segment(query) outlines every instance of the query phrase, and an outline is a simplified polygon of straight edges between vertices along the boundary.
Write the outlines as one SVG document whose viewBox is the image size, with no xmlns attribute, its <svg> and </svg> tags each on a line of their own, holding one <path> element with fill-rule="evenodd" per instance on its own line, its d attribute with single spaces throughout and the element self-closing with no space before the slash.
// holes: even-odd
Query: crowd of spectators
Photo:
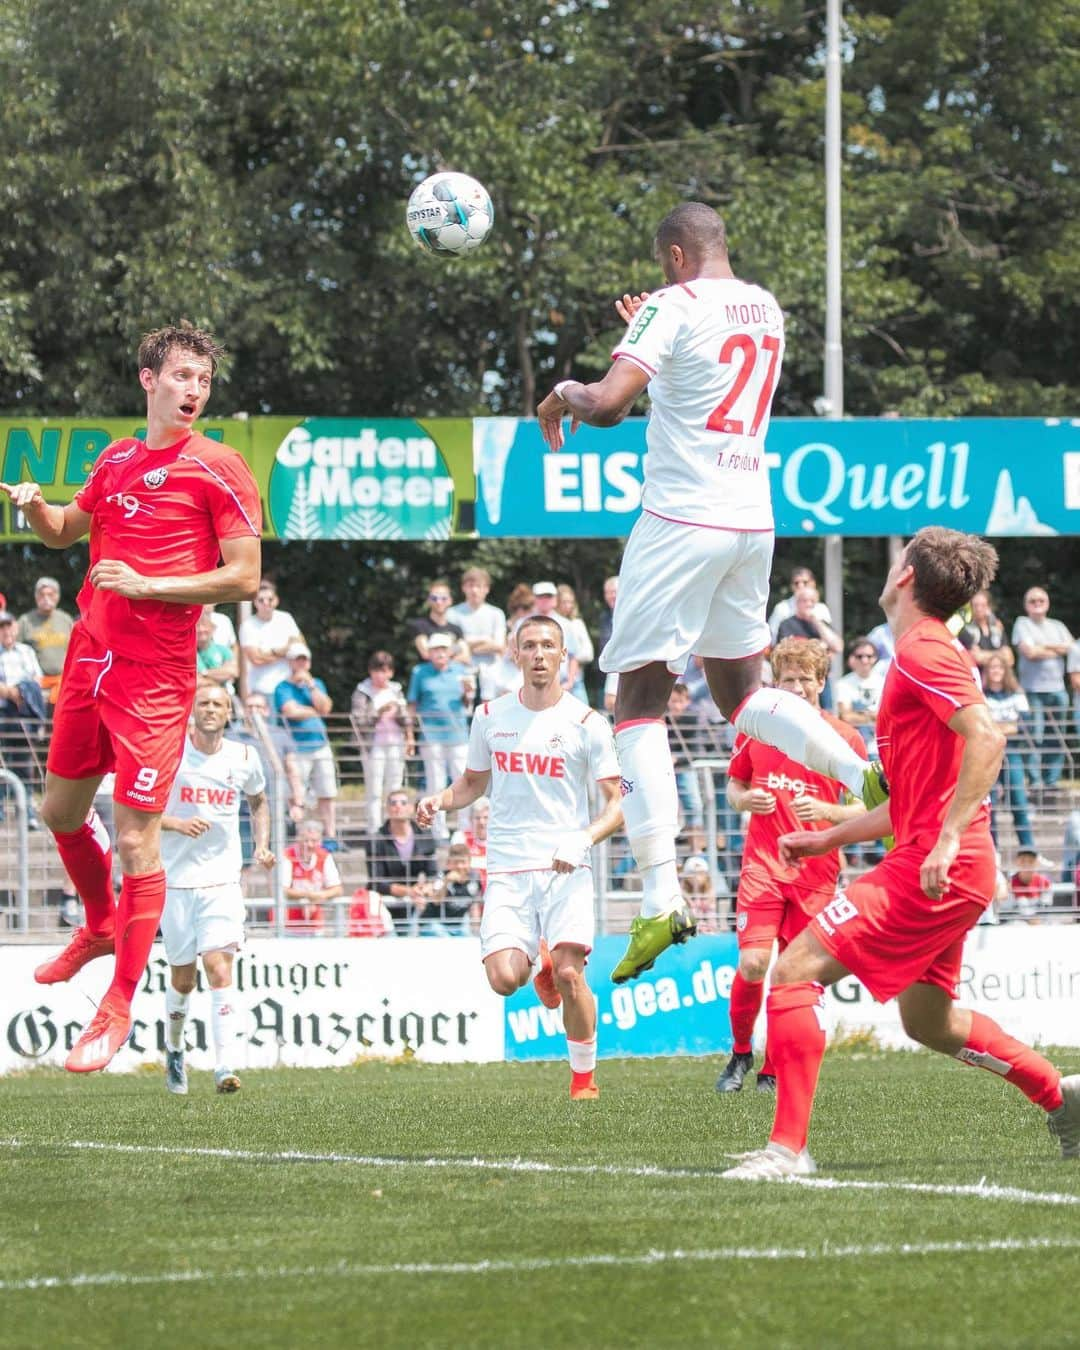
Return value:
<svg viewBox="0 0 1080 1350">
<path fill-rule="evenodd" d="M 619 579 L 605 579 L 599 620 L 591 633 L 571 585 L 548 578 L 513 586 L 503 610 L 491 601 L 489 573 L 475 565 L 462 573 L 458 602 L 448 578 L 433 579 L 402 639 L 410 660 L 399 676 L 391 651 L 373 650 L 351 696 L 347 722 L 363 776 L 362 831 L 339 829 L 341 724 L 327 724 L 335 708 L 324 680 L 313 669 L 312 651 L 272 580 L 261 581 L 250 616 L 235 630 L 228 616 L 207 605 L 196 624 L 198 673 L 234 694 L 238 714 L 230 734 L 255 745 L 266 762 L 269 784 L 283 783 L 291 838 L 285 861 L 288 926 L 296 932 L 328 932 L 328 902 L 344 895 L 335 852 L 357 848 L 366 853 L 366 883 L 349 900 L 348 931 L 361 935 L 475 932 L 483 886 L 488 809 L 484 800 L 452 822 L 440 815 L 429 832 L 414 825 L 412 808 L 419 793 L 435 793 L 464 770 L 473 706 L 521 687 L 514 649 L 516 629 L 529 613 L 549 615 L 561 625 L 567 654 L 559 677 L 565 691 L 611 712 L 616 681 L 600 675 L 596 659 L 610 635 Z M 1054 892 L 1041 885 L 1049 865 L 1035 841 L 1035 810 L 1060 804 L 1069 744 L 1080 725 L 1080 642 L 1050 613 L 1050 595 L 1037 585 L 1027 591 L 1011 632 L 984 591 L 952 625 L 986 691 L 991 713 L 1008 742 L 991 805 L 995 838 L 1016 864 L 1000 914 L 1034 922 Z M 726 802 L 722 770 L 734 738 L 709 695 L 700 659 L 694 659 L 671 693 L 667 716 L 680 807 L 683 884 L 705 931 L 724 931 L 738 874 L 743 823 Z M 4 765 L 33 790 L 39 783 L 44 742 L 73 622 L 54 577 L 37 580 L 33 608 L 16 617 L 0 595 L 0 749 Z M 847 669 L 828 683 L 821 702 L 861 734 L 872 757 L 876 752 L 876 722 L 894 642 L 884 622 L 844 644 L 808 567 L 792 571 L 789 591 L 768 614 L 771 638 L 818 638 Z M 1079 809 L 1070 818 L 1060 882 L 1073 882 L 1080 859 Z M 614 886 L 632 888 L 634 879 L 628 852 L 612 864 Z M 31 828 L 39 828 L 30 791 Z M 1015 840 L 1001 835 L 1007 817 Z"/>
</svg>

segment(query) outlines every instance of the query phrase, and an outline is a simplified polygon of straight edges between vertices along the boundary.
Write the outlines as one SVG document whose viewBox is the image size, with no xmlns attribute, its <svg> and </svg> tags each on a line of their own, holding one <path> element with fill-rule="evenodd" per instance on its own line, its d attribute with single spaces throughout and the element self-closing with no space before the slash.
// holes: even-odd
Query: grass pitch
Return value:
<svg viewBox="0 0 1080 1350">
<path fill-rule="evenodd" d="M 1080 1344 L 1075 1288 L 1080 1261 L 1080 1164 L 1062 1162 L 1038 1111 L 1001 1080 L 927 1054 L 831 1053 L 826 1059 L 811 1145 L 826 1184 L 723 1182 L 724 1156 L 765 1142 L 773 1103 L 750 1090 L 721 1099 L 712 1090 L 718 1063 L 689 1059 L 603 1062 L 600 1101 L 569 1103 L 566 1066 L 365 1064 L 342 1070 L 250 1072 L 239 1096 L 216 1097 L 209 1074 L 193 1074 L 190 1097 L 169 1097 L 158 1074 L 82 1078 L 41 1070 L 0 1082 L 0 1346 L 15 1347 L 187 1345 L 204 1347 L 855 1346 L 1008 1347 Z M 1067 1072 L 1080 1068 L 1078 1051 L 1055 1057 Z"/>
</svg>

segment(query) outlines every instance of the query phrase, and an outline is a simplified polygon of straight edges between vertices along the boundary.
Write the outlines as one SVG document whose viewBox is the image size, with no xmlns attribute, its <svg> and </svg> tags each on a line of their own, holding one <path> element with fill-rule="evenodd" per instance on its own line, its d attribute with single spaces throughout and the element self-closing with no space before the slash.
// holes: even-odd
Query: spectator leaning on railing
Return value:
<svg viewBox="0 0 1080 1350">
<path fill-rule="evenodd" d="M 343 887 L 335 859 L 324 846 L 322 824 L 316 820 L 307 820 L 299 828 L 297 842 L 286 848 L 284 859 L 284 893 L 287 901 L 286 922 L 290 933 L 302 933 L 315 936 L 324 935 L 326 931 L 326 915 L 323 909 L 325 903 L 342 895 Z"/>
<path fill-rule="evenodd" d="M 367 678 L 357 684 L 351 699 L 350 720 L 361 756 L 364 778 L 368 831 L 372 834 L 379 829 L 383 819 L 383 802 L 387 793 L 399 789 L 403 785 L 406 762 L 415 752 L 412 724 L 401 684 L 393 679 L 394 659 L 388 651 L 377 650 L 369 657 Z"/>
<path fill-rule="evenodd" d="M 415 803 L 408 793 L 402 790 L 389 793 L 387 800 L 387 819 L 372 841 L 368 859 L 369 887 L 384 897 L 398 933 L 404 935 L 415 931 L 419 915 L 433 893 L 433 882 L 438 870 L 433 835 L 415 826 L 413 819 Z"/>
</svg>

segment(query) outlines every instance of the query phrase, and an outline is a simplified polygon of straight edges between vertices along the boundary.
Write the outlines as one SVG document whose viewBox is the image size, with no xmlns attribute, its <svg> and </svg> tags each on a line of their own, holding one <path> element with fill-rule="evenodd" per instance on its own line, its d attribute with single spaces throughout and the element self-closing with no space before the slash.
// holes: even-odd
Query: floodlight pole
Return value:
<svg viewBox="0 0 1080 1350">
<path fill-rule="evenodd" d="M 841 0 L 827 0 L 826 17 L 825 200 L 826 256 L 826 300 L 824 366 L 824 417 L 833 420 L 842 418 L 844 413 L 844 381 L 842 335 L 841 214 L 841 110 L 842 72 L 840 48 Z M 836 633 L 844 634 L 843 599 L 843 536 L 827 535 L 824 542 L 824 571 L 825 597 Z M 842 658 L 834 659 L 834 667 L 841 667 Z"/>
</svg>

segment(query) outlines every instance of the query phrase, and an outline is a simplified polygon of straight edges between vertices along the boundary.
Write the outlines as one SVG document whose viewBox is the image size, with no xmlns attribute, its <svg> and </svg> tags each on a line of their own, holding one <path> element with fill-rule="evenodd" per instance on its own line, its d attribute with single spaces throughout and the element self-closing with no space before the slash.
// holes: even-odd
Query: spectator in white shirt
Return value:
<svg viewBox="0 0 1080 1350">
<path fill-rule="evenodd" d="M 472 664 L 477 673 L 479 696 L 482 701 L 495 697 L 494 673 L 496 665 L 506 649 L 506 617 L 500 609 L 487 601 L 492 579 L 484 568 L 471 567 L 463 573 L 461 586 L 466 600 L 451 607 L 446 614 L 446 619 L 460 628 L 467 644 Z"/>
<path fill-rule="evenodd" d="M 292 615 L 279 609 L 280 600 L 276 586 L 269 579 L 262 579 L 254 601 L 254 613 L 240 624 L 239 640 L 247 665 L 247 692 L 265 694 L 271 702 L 277 685 L 289 675 L 290 667 L 285 655 L 292 639 L 302 639 L 301 632 Z"/>
</svg>

